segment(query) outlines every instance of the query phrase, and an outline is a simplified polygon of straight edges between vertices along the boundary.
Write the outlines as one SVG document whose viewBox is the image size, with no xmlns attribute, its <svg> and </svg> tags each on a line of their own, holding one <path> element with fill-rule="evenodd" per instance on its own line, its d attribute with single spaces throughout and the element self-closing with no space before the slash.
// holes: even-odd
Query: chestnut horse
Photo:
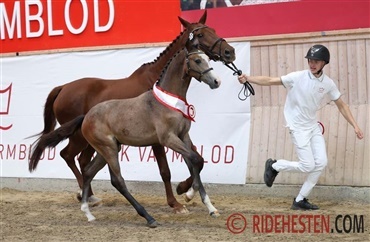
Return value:
<svg viewBox="0 0 370 242">
<path fill-rule="evenodd" d="M 83 78 L 54 88 L 49 94 L 46 101 L 44 109 L 44 130 L 35 136 L 41 137 L 50 132 L 55 128 L 57 122 L 63 124 L 82 114 L 86 114 L 93 106 L 103 101 L 111 99 L 123 99 L 135 97 L 150 89 L 158 79 L 162 70 L 171 57 L 178 51 L 183 48 L 188 40 L 199 42 L 199 48 L 209 56 L 212 60 L 219 61 L 226 63 L 232 63 L 235 59 L 235 52 L 234 48 L 216 34 L 215 30 L 205 25 L 207 14 L 205 10 L 198 23 L 190 23 L 179 17 L 179 19 L 185 30 L 152 62 L 144 64 L 135 71 L 127 78 L 112 80 L 107 80 L 96 78 Z M 81 172 L 91 159 L 95 151 L 86 141 L 79 131 L 69 138 L 69 142 L 67 146 L 61 150 L 60 154 L 74 174 L 81 189 L 83 183 L 82 176 L 75 163 L 75 157 L 80 154 L 78 158 Z M 154 145 L 152 147 L 165 188 L 168 205 L 173 208 L 175 213 L 187 213 L 186 207 L 178 202 L 173 194 L 170 181 L 171 176 L 167 161 L 164 147 L 160 145 Z M 180 183 L 177 188 L 177 193 L 181 194 L 187 191 L 193 182 L 191 176 L 186 181 Z M 100 203 L 100 199 L 95 197 L 90 186 L 89 195 L 91 203 Z M 28 165 L 31 172 L 35 170 L 36 166 Z"/>
<path fill-rule="evenodd" d="M 55 147 L 58 143 L 79 131 L 97 153 L 93 160 L 86 166 L 82 173 L 83 177 L 82 202 L 81 209 L 90 221 L 96 220 L 89 210 L 88 200 L 89 188 L 92 180 L 99 170 L 108 164 L 112 184 L 134 207 L 139 214 L 146 219 L 148 227 L 154 227 L 158 225 L 155 219 L 147 213 L 143 206 L 138 203 L 130 193 L 121 174 L 118 154 L 121 144 L 133 146 L 151 146 L 156 145 L 165 146 L 181 154 L 185 161 L 193 178 L 193 183 L 189 192 L 192 196 L 195 191 L 199 191 L 203 202 L 212 216 L 219 216 L 218 211 L 212 204 L 201 182 L 200 174 L 204 161 L 202 157 L 192 149 L 193 145 L 189 135 L 192 117 L 191 109 L 186 100 L 186 96 L 192 77 L 209 85 L 211 89 L 219 88 L 221 82 L 208 65 L 209 59 L 204 53 L 192 47 L 191 43 L 177 53 L 164 69 L 157 83 L 154 84 L 153 89 L 133 98 L 108 100 L 100 103 L 90 109 L 86 115 L 79 116 L 73 120 L 62 125 L 57 129 L 41 137 L 36 144 L 31 154 L 30 165 L 35 166 L 39 160 L 46 147 Z"/>
</svg>

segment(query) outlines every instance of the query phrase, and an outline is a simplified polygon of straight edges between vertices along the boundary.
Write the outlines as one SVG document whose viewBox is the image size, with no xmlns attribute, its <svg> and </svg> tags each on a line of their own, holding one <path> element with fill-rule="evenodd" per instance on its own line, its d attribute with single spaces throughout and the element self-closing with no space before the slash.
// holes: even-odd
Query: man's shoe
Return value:
<svg viewBox="0 0 370 242">
<path fill-rule="evenodd" d="M 296 202 L 294 198 L 293 203 L 293 205 L 292 203 L 291 209 L 296 210 L 318 210 L 319 208 L 319 207 L 313 204 L 309 203 L 307 199 L 305 197 L 304 199 L 298 202 Z"/>
<path fill-rule="evenodd" d="M 268 159 L 265 164 L 264 179 L 265 184 L 269 187 L 271 187 L 275 179 L 278 174 L 278 173 L 272 166 L 276 161 L 277 160 L 269 159 Z"/>
</svg>

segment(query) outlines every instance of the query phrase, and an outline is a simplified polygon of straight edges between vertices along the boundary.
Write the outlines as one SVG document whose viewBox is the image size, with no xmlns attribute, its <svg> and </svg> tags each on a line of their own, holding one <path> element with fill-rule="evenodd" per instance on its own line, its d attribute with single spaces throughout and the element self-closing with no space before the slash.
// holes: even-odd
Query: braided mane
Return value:
<svg viewBox="0 0 370 242">
<path fill-rule="evenodd" d="M 180 52 L 184 50 L 184 48 L 180 49 L 182 50 L 177 51 L 177 52 L 174 56 L 170 58 L 168 62 L 167 62 L 165 66 L 162 70 L 160 75 L 158 79 L 158 83 L 160 83 L 169 66 L 173 59 L 177 57 L 180 53 Z"/>
<path fill-rule="evenodd" d="M 145 63 L 141 66 L 148 65 L 149 65 L 153 64 L 158 61 L 161 57 L 169 51 L 169 49 L 171 49 L 174 44 L 178 42 L 181 37 L 183 36 L 186 31 L 187 30 L 183 31 L 168 45 L 159 55 L 156 59 L 150 62 Z M 171 60 L 173 57 L 170 59 Z"/>
</svg>

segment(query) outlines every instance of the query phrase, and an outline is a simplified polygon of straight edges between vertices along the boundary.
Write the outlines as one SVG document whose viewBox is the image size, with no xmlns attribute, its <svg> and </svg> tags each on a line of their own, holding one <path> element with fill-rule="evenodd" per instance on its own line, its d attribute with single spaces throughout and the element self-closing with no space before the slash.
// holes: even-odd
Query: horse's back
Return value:
<svg viewBox="0 0 370 242">
<path fill-rule="evenodd" d="M 83 134 L 90 143 L 102 137 L 113 137 L 120 143 L 128 145 L 137 146 L 157 144 L 158 142 L 154 125 L 152 108 L 156 109 L 150 104 L 153 100 L 148 91 L 134 98 L 109 100 L 100 103 L 95 106 L 86 114 L 82 129 Z"/>
<path fill-rule="evenodd" d="M 64 85 L 54 103 L 54 111 L 57 119 L 60 123 L 64 123 L 82 114 L 86 114 L 92 107 L 101 102 L 113 99 L 123 99 L 135 97 L 151 88 L 151 83 L 144 79 L 144 80 L 135 76 L 130 76 L 130 78 L 116 79 L 87 78 L 83 78 Z"/>
</svg>

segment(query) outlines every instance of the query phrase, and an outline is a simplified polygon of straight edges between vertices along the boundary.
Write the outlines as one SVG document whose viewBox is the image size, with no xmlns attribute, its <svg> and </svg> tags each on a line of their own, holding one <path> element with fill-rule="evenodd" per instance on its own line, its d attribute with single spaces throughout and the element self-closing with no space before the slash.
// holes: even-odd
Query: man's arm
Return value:
<svg viewBox="0 0 370 242">
<path fill-rule="evenodd" d="M 338 108 L 338 109 L 340 112 L 348 122 L 349 123 L 353 126 L 355 132 L 358 138 L 361 139 L 363 138 L 363 134 L 361 130 L 354 119 L 352 114 L 347 104 L 340 98 L 339 99 L 335 101 L 335 103 Z"/>
<path fill-rule="evenodd" d="M 241 84 L 245 83 L 247 81 L 251 83 L 263 86 L 280 85 L 282 85 L 282 82 L 280 77 L 276 77 L 260 76 L 248 76 L 244 74 L 243 74 L 239 76 L 238 79 Z"/>
</svg>

